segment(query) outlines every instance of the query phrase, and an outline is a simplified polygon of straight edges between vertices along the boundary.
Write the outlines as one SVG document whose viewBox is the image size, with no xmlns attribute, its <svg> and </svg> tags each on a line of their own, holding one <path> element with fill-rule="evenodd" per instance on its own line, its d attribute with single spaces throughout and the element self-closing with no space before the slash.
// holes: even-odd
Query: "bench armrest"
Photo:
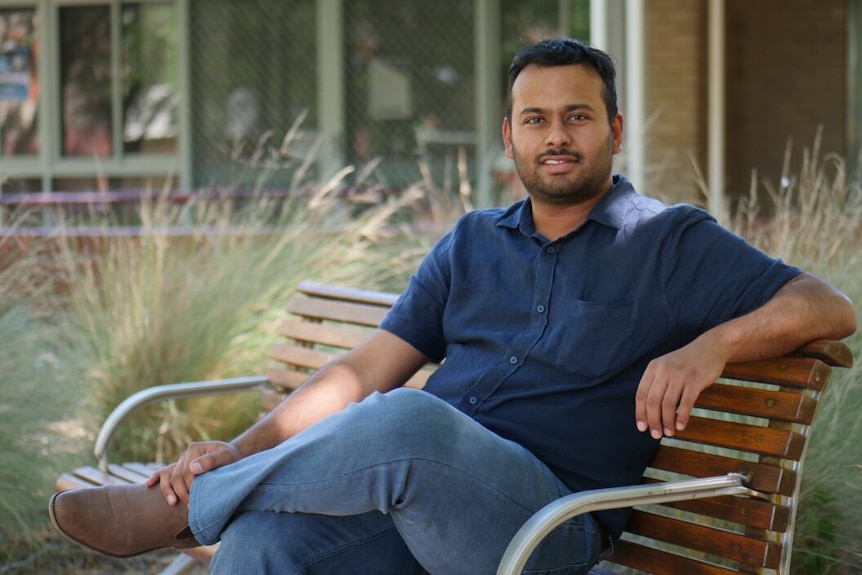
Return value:
<svg viewBox="0 0 862 575">
<path fill-rule="evenodd" d="M 737 473 L 731 473 L 723 476 L 632 486 L 590 490 L 572 494 L 551 502 L 533 515 L 514 536 L 506 550 L 497 571 L 497 575 L 520 575 L 532 553 L 544 537 L 565 521 L 583 513 L 655 503 L 661 503 L 726 495 L 743 495 L 759 497 L 759 493 L 746 487 L 747 476 Z"/>
<path fill-rule="evenodd" d="M 94 450 L 94 454 L 99 463 L 99 468 L 103 471 L 107 471 L 107 451 L 109 444 L 120 424 L 135 411 L 147 405 L 160 401 L 181 399 L 199 396 L 213 395 L 242 392 L 266 385 L 269 381 L 265 375 L 226 379 L 172 384 L 149 387 L 130 396 L 118 405 L 109 415 L 101 427 L 96 439 Z"/>
</svg>

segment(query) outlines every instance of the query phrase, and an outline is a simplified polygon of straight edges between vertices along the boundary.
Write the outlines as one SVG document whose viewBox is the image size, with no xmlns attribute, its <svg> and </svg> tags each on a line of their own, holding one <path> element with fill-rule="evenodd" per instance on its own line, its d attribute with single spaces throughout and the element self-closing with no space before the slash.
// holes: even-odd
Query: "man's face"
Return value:
<svg viewBox="0 0 862 575">
<path fill-rule="evenodd" d="M 504 120 L 503 133 L 507 156 L 514 159 L 518 174 L 534 201 L 560 205 L 574 205 L 590 200 L 606 192 L 611 187 L 612 157 L 621 150 L 622 118 L 619 114 L 609 123 L 603 97 L 604 86 L 600 76 L 590 68 L 580 65 L 545 67 L 530 65 L 521 71 L 512 88 L 512 118 Z"/>
</svg>

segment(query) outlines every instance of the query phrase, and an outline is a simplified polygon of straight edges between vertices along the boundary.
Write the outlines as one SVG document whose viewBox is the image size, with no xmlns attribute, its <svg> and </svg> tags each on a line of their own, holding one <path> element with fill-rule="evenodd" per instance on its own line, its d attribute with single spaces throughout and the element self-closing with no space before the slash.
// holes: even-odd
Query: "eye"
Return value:
<svg viewBox="0 0 862 575">
<path fill-rule="evenodd" d="M 541 117 L 537 116 L 532 116 L 525 118 L 525 119 L 523 123 L 526 125 L 536 125 L 541 123 L 545 120 Z"/>
<path fill-rule="evenodd" d="M 574 122 L 584 122 L 589 120 L 589 116 L 586 115 L 582 113 L 573 113 L 568 116 L 569 121 Z"/>
</svg>

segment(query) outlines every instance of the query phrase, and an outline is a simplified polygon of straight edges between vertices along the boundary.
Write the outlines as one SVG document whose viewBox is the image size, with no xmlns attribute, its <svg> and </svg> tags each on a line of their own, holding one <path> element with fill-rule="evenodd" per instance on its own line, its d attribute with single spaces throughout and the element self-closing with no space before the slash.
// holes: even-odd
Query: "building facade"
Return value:
<svg viewBox="0 0 862 575">
<path fill-rule="evenodd" d="M 747 193 L 753 169 L 765 180 L 781 178 L 786 148 L 797 154 L 820 134 L 821 149 L 854 160 L 859 155 L 862 112 L 860 46 L 862 8 L 856 0 L 432 0 L 0 0 L 0 194 L 264 186 L 280 188 L 296 184 L 296 174 L 325 179 L 345 166 L 370 167 L 384 185 L 399 188 L 429 176 L 444 189 L 466 174 L 478 205 L 500 204 L 510 200 L 511 164 L 503 157 L 500 136 L 507 63 L 521 44 L 561 33 L 583 38 L 611 52 L 620 67 L 620 99 L 626 119 L 626 152 L 618 164 L 644 191 L 667 199 L 719 206 L 721 198 Z M 711 190 L 706 194 L 694 175 L 699 171 Z"/>
</svg>

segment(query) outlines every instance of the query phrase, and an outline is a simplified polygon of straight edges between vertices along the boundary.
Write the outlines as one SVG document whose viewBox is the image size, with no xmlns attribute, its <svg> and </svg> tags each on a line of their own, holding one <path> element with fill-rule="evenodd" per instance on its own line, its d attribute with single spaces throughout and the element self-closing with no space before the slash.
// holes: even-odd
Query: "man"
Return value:
<svg viewBox="0 0 862 575">
<path fill-rule="evenodd" d="M 432 249 L 385 320 L 364 344 L 323 368 L 255 426 L 230 443 L 193 443 L 177 462 L 152 477 L 146 487 L 79 490 L 54 496 L 50 508 L 55 525 L 67 537 L 103 553 L 125 556 L 159 547 L 222 543 L 211 565 L 212 573 L 309 573 L 473 575 L 493 573 L 511 536 L 530 515 L 554 499 L 578 490 L 637 483 L 659 439 L 685 428 L 696 396 L 716 379 L 726 363 L 778 355 L 816 338 L 843 338 L 856 330 L 855 314 L 849 299 L 821 280 L 766 256 L 720 227 L 705 212 L 684 205 L 671 208 L 637 194 L 623 176 L 611 177 L 612 157 L 622 149 L 623 119 L 617 110 L 613 64 L 606 54 L 573 40 L 555 38 L 525 49 L 513 61 L 502 137 L 530 196 L 507 209 L 470 212 Z M 628 511 L 597 512 L 573 519 L 547 537 L 528 563 L 528 573 L 586 573 L 624 528 Z M 444 360 L 423 391 L 399 388 L 424 362 Z"/>
</svg>

